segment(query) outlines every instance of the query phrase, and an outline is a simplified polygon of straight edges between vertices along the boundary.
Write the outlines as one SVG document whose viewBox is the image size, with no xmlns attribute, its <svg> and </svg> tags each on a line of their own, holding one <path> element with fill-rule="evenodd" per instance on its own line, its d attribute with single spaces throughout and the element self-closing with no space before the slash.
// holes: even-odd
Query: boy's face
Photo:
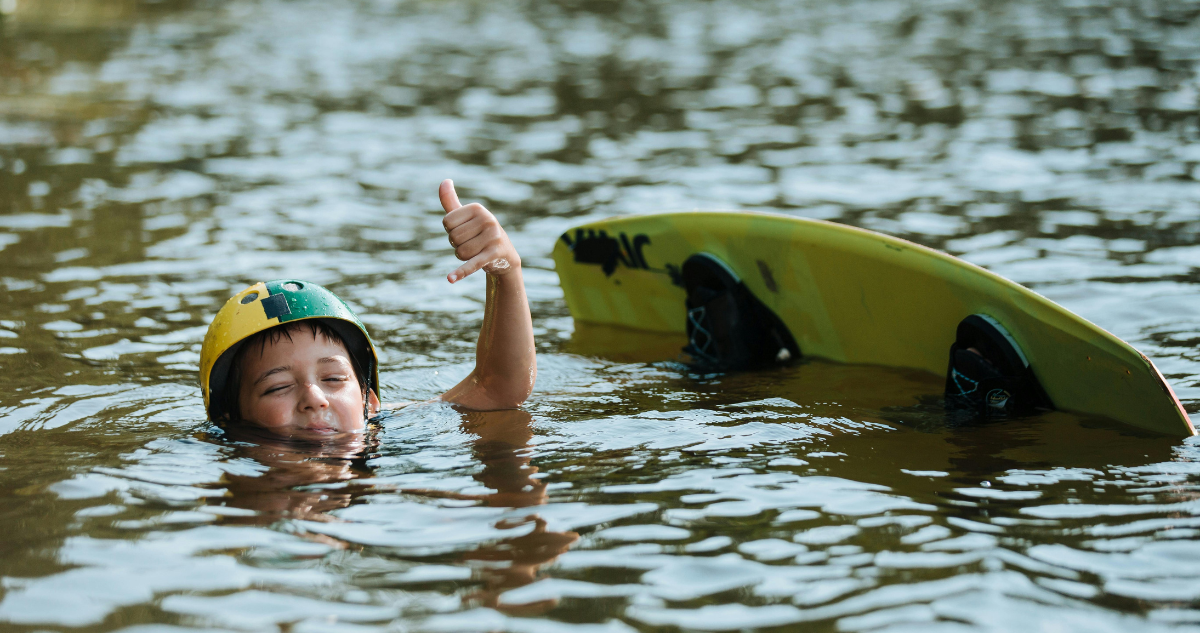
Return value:
<svg viewBox="0 0 1200 633">
<path fill-rule="evenodd" d="M 311 328 L 299 327 L 288 336 L 265 341 L 260 354 L 258 349 L 248 349 L 242 360 L 239 405 L 241 418 L 276 433 L 300 439 L 321 440 L 331 439 L 345 433 L 359 433 L 365 428 L 363 395 L 347 350 L 340 342 L 328 339 Z M 372 414 L 378 410 L 379 403 L 373 391 L 368 391 Z"/>
</svg>

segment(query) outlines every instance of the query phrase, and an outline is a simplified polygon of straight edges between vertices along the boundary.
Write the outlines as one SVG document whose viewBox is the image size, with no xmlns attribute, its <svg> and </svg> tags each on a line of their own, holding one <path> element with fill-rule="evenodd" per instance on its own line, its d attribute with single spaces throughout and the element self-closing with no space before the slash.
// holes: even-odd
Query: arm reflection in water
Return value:
<svg viewBox="0 0 1200 633">
<path fill-rule="evenodd" d="M 527 507 L 544 504 L 547 499 L 546 485 L 543 480 L 534 477 L 539 470 L 530 463 L 528 444 L 532 438 L 531 415 L 523 410 L 464 413 L 463 430 L 477 436 L 473 448 L 474 455 L 485 467 L 474 479 L 496 492 L 477 496 L 486 505 L 496 507 Z M 504 591 L 532 583 L 541 567 L 553 561 L 580 538 L 576 532 L 549 532 L 545 520 L 533 512 L 520 519 L 508 521 L 496 527 L 509 528 L 532 523 L 534 529 L 527 534 L 481 547 L 464 555 L 463 560 L 486 563 L 483 573 L 484 587 L 465 597 L 467 601 L 513 614 L 534 614 L 544 612 L 557 604 L 557 600 L 548 600 L 522 605 L 501 605 L 498 598 Z"/>
<path fill-rule="evenodd" d="M 371 432 L 361 441 L 318 444 L 289 440 L 248 428 L 230 432 L 228 437 L 236 443 L 235 457 L 252 460 L 268 469 L 258 476 L 228 475 L 225 482 L 229 495 L 222 500 L 229 506 L 256 511 L 253 517 L 227 517 L 228 522 L 269 524 L 283 517 L 315 521 L 339 521 L 328 512 L 352 505 L 357 498 L 380 493 L 380 487 L 356 486 L 311 490 L 297 488 L 370 478 L 372 474 L 365 461 L 377 445 Z M 495 492 L 473 495 L 434 490 L 403 489 L 398 492 L 433 497 L 473 500 L 490 507 L 525 508 L 544 504 L 547 500 L 546 484 L 535 476 L 539 470 L 531 464 L 528 448 L 533 435 L 530 414 L 520 410 L 462 412 L 461 430 L 475 436 L 471 452 L 483 467 L 473 478 Z M 545 520 L 532 511 L 524 517 L 502 521 L 495 527 L 509 529 L 532 524 L 533 530 L 523 535 L 483 546 L 462 555 L 461 560 L 474 563 L 483 586 L 464 597 L 464 601 L 510 613 L 530 614 L 546 611 L 558 602 L 550 600 L 518 606 L 498 604 L 502 592 L 534 582 L 539 569 L 557 558 L 579 539 L 578 533 L 549 531 Z M 322 542 L 342 548 L 353 545 L 330 537 L 311 535 Z"/>
</svg>

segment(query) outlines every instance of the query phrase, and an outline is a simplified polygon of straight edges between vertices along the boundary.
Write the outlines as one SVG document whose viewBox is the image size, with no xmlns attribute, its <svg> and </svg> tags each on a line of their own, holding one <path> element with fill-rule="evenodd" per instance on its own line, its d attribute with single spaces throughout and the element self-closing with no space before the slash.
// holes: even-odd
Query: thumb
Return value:
<svg viewBox="0 0 1200 633">
<path fill-rule="evenodd" d="M 455 191 L 452 179 L 446 179 L 440 184 L 439 191 L 439 198 L 444 211 L 448 213 L 462 206 Z"/>
</svg>

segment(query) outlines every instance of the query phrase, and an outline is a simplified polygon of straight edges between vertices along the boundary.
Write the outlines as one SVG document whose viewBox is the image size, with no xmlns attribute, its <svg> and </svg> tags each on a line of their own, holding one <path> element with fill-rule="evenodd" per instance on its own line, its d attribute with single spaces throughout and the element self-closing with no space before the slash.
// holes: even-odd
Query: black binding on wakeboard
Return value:
<svg viewBox="0 0 1200 633">
<path fill-rule="evenodd" d="M 695 369 L 718 372 L 762 368 L 786 363 L 801 358 L 800 350 L 786 326 L 778 316 L 757 298 L 724 262 L 707 252 L 690 256 L 682 265 L 680 275 L 687 294 L 687 318 L 686 329 L 689 342 L 683 351 L 692 357 Z"/>
<path fill-rule="evenodd" d="M 973 314 L 960 321 L 956 331 L 956 339 L 951 348 L 945 388 L 946 407 L 951 410 L 971 411 L 985 417 L 1002 417 L 1026 415 L 1055 408 L 1034 374 L 1026 357 L 1010 334 L 997 320 L 985 314 Z"/>
</svg>

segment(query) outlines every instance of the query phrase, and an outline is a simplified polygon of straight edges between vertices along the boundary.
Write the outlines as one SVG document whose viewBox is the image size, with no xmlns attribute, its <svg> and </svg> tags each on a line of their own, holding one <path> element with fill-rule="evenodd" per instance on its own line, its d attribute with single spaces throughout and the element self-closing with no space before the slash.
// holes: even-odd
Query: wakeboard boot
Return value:
<svg viewBox="0 0 1200 633">
<path fill-rule="evenodd" d="M 1001 418 L 1028 415 L 1054 408 L 1049 398 L 1033 373 L 1027 358 L 1009 332 L 995 318 L 982 314 L 974 314 L 967 317 L 957 325 L 955 342 L 951 346 L 945 388 L 945 402 L 948 410 L 972 413 L 985 418 Z"/>
<path fill-rule="evenodd" d="M 681 266 L 680 275 L 687 294 L 686 304 L 687 314 L 686 330 L 689 342 L 683 351 L 692 357 L 694 368 L 702 371 L 721 372 L 760 368 L 783 364 L 801 358 L 800 350 L 786 326 L 778 316 L 757 298 L 723 261 L 707 252 L 690 256 Z"/>
</svg>

